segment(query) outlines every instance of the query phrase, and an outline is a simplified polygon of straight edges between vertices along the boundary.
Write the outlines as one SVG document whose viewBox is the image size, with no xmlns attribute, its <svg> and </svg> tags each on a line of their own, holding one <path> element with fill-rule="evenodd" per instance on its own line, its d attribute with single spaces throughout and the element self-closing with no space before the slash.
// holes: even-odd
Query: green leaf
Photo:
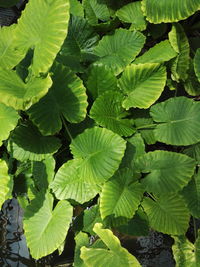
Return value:
<svg viewBox="0 0 200 267">
<path fill-rule="evenodd" d="M 4 103 L 4 104 L 14 108 L 15 109 L 20 109 L 24 110 L 28 108 L 33 104 L 39 101 L 39 99 L 43 97 L 48 91 L 48 90 L 52 83 L 51 79 L 49 75 L 45 78 L 41 78 L 33 77 L 26 83 L 23 82 L 20 78 L 15 71 L 2 69 L 0 67 L 0 102 Z"/>
<path fill-rule="evenodd" d="M 122 91 L 126 97 L 122 105 L 124 108 L 128 109 L 132 107 L 145 108 L 149 108 L 160 96 L 163 90 L 166 83 L 166 71 L 165 67 L 155 63 L 147 63 L 145 64 L 141 64 L 135 65 L 133 64 L 127 67 L 119 80 L 119 86 Z"/>
<path fill-rule="evenodd" d="M 122 102 L 124 98 L 122 94 L 120 92 L 114 91 L 108 91 L 96 99 L 90 111 L 90 117 L 95 120 L 95 122 L 101 126 L 105 127 L 122 136 L 128 136 L 132 135 L 135 131 L 135 130 L 130 120 L 125 118 L 129 115 L 122 106 Z"/>
<path fill-rule="evenodd" d="M 93 228 L 96 222 L 97 223 L 102 223 L 102 221 L 100 213 L 99 205 L 95 205 L 90 208 L 85 210 L 84 212 L 83 223 L 83 231 L 84 231 L 91 234 L 91 235 L 95 235 L 94 230 L 93 232 Z"/>
<path fill-rule="evenodd" d="M 181 78 L 184 82 L 186 80 L 188 76 L 187 72 L 189 68 L 189 62 L 190 58 L 189 57 L 190 53 L 190 49 L 188 40 L 184 30 L 181 25 L 177 23 L 178 24 L 173 24 L 172 29 L 169 33 L 169 40 L 173 48 L 178 54 L 178 55 L 174 60 L 172 63 L 171 72 L 172 70 L 172 78 L 178 82 Z"/>
<path fill-rule="evenodd" d="M 185 91 L 190 95 L 193 96 L 199 96 L 200 94 L 200 83 L 197 78 L 195 74 L 193 60 L 190 60 L 190 63 L 188 73 L 188 77 L 184 84 Z"/>
<path fill-rule="evenodd" d="M 0 122 L 1 120 L 0 127 L 0 146 L 2 145 L 2 141 L 7 139 L 9 137 L 10 131 L 11 131 L 16 127 L 19 117 L 18 113 L 12 108 L 0 103 Z"/>
<path fill-rule="evenodd" d="M 194 69 L 199 82 L 200 82 L 200 48 L 198 48 L 195 55 L 194 60 Z"/>
<path fill-rule="evenodd" d="M 87 82 L 86 81 L 87 88 L 93 99 L 95 99 L 102 94 L 108 91 L 113 90 L 117 90 L 117 79 L 113 73 L 109 68 L 102 64 L 97 64 L 95 63 L 94 65 L 93 63 L 89 69 L 89 72 Z"/>
<path fill-rule="evenodd" d="M 38 259 L 42 257 L 46 256 L 56 250 L 64 241 L 71 221 L 73 208 L 68 202 L 64 200 L 58 202 L 55 208 L 53 210 L 53 196 L 48 193 L 43 200 L 43 196 L 39 195 L 35 198 L 27 208 L 25 212 L 24 222 L 24 226 L 25 234 L 28 246 L 31 254 L 33 258 Z"/>
<path fill-rule="evenodd" d="M 200 115 L 200 103 L 192 100 L 185 97 L 174 97 L 176 98 L 171 98 L 163 102 L 157 104 L 151 107 L 150 113 L 154 121 L 160 123 L 156 127 L 154 131 L 155 136 L 158 141 L 168 144 L 175 145 L 189 145 L 194 144 L 200 141 L 200 123 L 199 119 Z"/>
<path fill-rule="evenodd" d="M 83 203 L 88 201 L 93 198 L 99 193 L 100 189 L 100 187 L 94 184 L 91 184 L 86 181 L 82 176 L 80 171 L 79 170 L 80 160 L 73 159 L 75 160 L 70 160 L 66 163 L 62 165 L 62 167 L 58 170 L 53 181 L 50 185 L 57 199 L 63 200 L 64 199 L 72 199 L 80 203 Z"/>
<path fill-rule="evenodd" d="M 125 225 L 118 226 L 117 229 L 119 232 L 125 234 L 129 236 L 144 236 L 148 235 L 149 231 L 149 226 L 148 219 L 146 215 L 142 210 L 143 209 L 139 209 L 135 214 L 133 218 Z"/>
<path fill-rule="evenodd" d="M 84 17 L 84 10 L 82 4 L 78 1 L 80 0 L 69 0 L 70 4 L 70 14 L 75 15 L 73 16 L 77 16 Z"/>
<path fill-rule="evenodd" d="M 12 198 L 13 181 L 12 177 L 8 174 L 8 168 L 6 162 L 0 159 L 0 208 L 1 208 L 3 204 L 8 198 Z"/>
<path fill-rule="evenodd" d="M 9 143 L 8 148 L 13 157 L 21 161 L 31 160 L 38 161 L 42 160 L 48 157 L 52 154 L 53 154 L 58 150 L 60 146 L 60 142 L 59 139 L 51 136 L 42 136 L 42 135 L 36 127 L 29 122 L 26 122 L 16 127 L 12 134 L 11 139 Z"/>
<path fill-rule="evenodd" d="M 144 189 L 141 184 L 136 181 L 132 171 L 127 168 L 118 171 L 111 179 L 104 184 L 100 197 L 100 210 L 102 219 L 104 219 L 110 215 L 114 215 L 114 217 L 119 217 L 132 218 L 137 209 L 140 202 L 144 193 Z"/>
<path fill-rule="evenodd" d="M 179 267 L 197 267 L 199 266 L 200 258 L 200 230 L 198 233 L 198 237 L 195 243 L 196 244 L 191 243 L 185 236 L 173 237 L 175 241 L 174 245 L 172 247 L 174 257 L 176 262 L 176 266 Z"/>
<path fill-rule="evenodd" d="M 57 60 L 63 64 L 70 67 L 70 69 L 74 70 L 76 72 L 83 72 L 84 68 L 82 64 L 86 61 L 94 60 L 93 59 L 94 55 L 93 54 L 93 50 L 99 39 L 99 37 L 94 30 L 88 23 L 84 18 L 73 16 L 71 16 L 68 29 L 68 34 L 60 51 L 58 55 Z"/>
<path fill-rule="evenodd" d="M 162 63 L 170 60 L 175 57 L 176 57 L 177 54 L 170 44 L 171 43 L 168 40 L 162 41 L 161 42 L 152 47 L 146 52 L 141 56 L 135 59 L 134 64 L 136 64 L 143 63 L 141 64 L 148 63 Z"/>
<path fill-rule="evenodd" d="M 83 261 L 80 257 L 81 251 L 80 252 L 81 247 L 86 246 L 89 244 L 89 239 L 87 234 L 82 232 L 81 232 L 77 234 L 75 238 L 76 245 L 75 249 L 74 262 L 74 267 L 86 267 L 86 266 Z"/>
<path fill-rule="evenodd" d="M 145 154 L 136 160 L 136 169 L 143 173 L 147 173 L 146 177 L 141 182 L 146 186 L 146 190 L 150 192 L 156 193 L 160 193 L 177 192 L 183 188 L 188 183 L 192 176 L 194 172 L 195 166 L 195 161 L 189 157 L 185 155 L 178 153 L 166 151 L 157 150 L 152 152 Z"/>
<path fill-rule="evenodd" d="M 85 246 L 81 248 L 81 257 L 86 265 L 87 266 L 96 266 L 101 267 L 105 266 L 110 267 L 116 266 L 116 267 L 120 266 L 135 267 L 139 267 L 140 265 L 136 258 L 128 252 L 125 248 L 121 247 L 119 239 L 115 236 L 113 234 L 111 230 L 107 229 L 102 229 L 102 224 L 96 223 L 93 230 L 94 230 L 104 243 L 105 243 L 109 250 L 97 248 L 86 248 Z"/>
<path fill-rule="evenodd" d="M 67 34 L 67 30 L 69 17 L 69 0 L 45 0 L 47 1 L 39 0 L 31 0 L 27 5 L 18 22 L 17 30 L 16 35 L 21 36 L 17 40 L 17 45 L 22 48 L 26 51 L 30 48 L 34 48 L 34 51 L 32 67 L 31 69 L 33 74 L 37 75 L 40 73 L 47 73 L 52 64 L 55 58 L 60 49 Z"/>
<path fill-rule="evenodd" d="M 136 1 L 136 2 L 125 5 L 116 12 L 116 16 L 122 21 L 128 23 L 132 23 L 131 28 L 137 30 L 142 31 L 146 29 L 146 26 L 147 24 L 141 9 L 141 5 L 142 1 Z"/>
<path fill-rule="evenodd" d="M 16 31 L 16 25 L 11 25 L 13 26 L 5 27 L 1 27 L 0 30 L 0 67 L 6 69 L 11 69 L 14 67 L 22 60 L 24 56 L 24 52 L 18 47 L 16 47 L 16 38 L 17 40 Z M 4 2 L 6 1 L 4 0 L 3 0 Z"/>
<path fill-rule="evenodd" d="M 44 135 L 52 135 L 59 131 L 62 127 L 62 117 L 63 117 L 70 122 L 75 123 L 81 122 L 86 117 L 87 99 L 86 90 L 83 85 L 82 80 L 73 73 L 69 68 L 64 66 L 60 64 L 55 64 L 52 69 L 53 75 L 52 77 L 53 85 L 50 89 L 47 95 L 44 96 L 38 103 L 31 107 L 28 111 L 30 118 L 34 123 L 40 130 Z"/>
<path fill-rule="evenodd" d="M 162 194 L 158 200 L 154 201 L 153 200 L 149 198 L 145 198 L 143 202 L 142 201 L 142 205 L 148 217 L 150 225 L 152 228 L 160 232 L 167 234 L 179 235 L 184 234 L 189 226 L 189 221 L 190 215 L 185 203 L 183 199 L 180 195 L 176 194 Z"/>
<path fill-rule="evenodd" d="M 80 174 L 82 178 L 91 183 L 95 183 L 100 184 L 104 182 L 110 178 L 118 168 L 125 151 L 126 146 L 126 142 L 121 137 L 114 133 L 109 130 L 96 127 L 85 130 L 82 134 L 78 135 L 72 142 L 70 146 L 73 155 L 75 159 L 80 159 Z"/>
<path fill-rule="evenodd" d="M 83 6 L 85 10 L 86 17 L 88 21 L 91 25 L 94 25 L 98 24 L 99 20 L 100 20 L 104 22 L 108 21 L 110 18 L 110 13 L 105 0 L 83 0 Z"/>
<path fill-rule="evenodd" d="M 190 146 L 185 148 L 183 151 L 183 153 L 194 159 L 195 159 L 196 163 L 196 164 L 200 164 L 200 143 L 196 143 L 198 144 L 192 145 Z"/>
<path fill-rule="evenodd" d="M 196 218 L 199 218 L 200 216 L 200 173 L 198 170 L 198 173 L 194 175 L 193 179 L 192 179 L 186 187 L 182 189 L 182 194 L 189 209 L 192 216 Z"/>
<path fill-rule="evenodd" d="M 200 9 L 200 4 L 199 0 L 169 0 L 171 1 L 162 0 L 156 1 L 158 0 L 143 0 L 142 3 L 142 8 L 145 15 L 150 22 L 156 24 L 163 22 L 167 23 L 170 22 L 177 22 L 177 21 L 185 19 L 193 14 Z"/>
<path fill-rule="evenodd" d="M 109 68 L 117 75 L 123 71 L 126 66 L 132 62 L 139 53 L 144 45 L 145 39 L 144 35 L 137 31 L 131 32 L 125 29 L 119 28 L 111 35 L 107 35 L 102 38 L 97 46 L 94 50 L 94 54 L 99 57 L 98 63 L 99 62 L 100 62 L 105 65 Z"/>
</svg>

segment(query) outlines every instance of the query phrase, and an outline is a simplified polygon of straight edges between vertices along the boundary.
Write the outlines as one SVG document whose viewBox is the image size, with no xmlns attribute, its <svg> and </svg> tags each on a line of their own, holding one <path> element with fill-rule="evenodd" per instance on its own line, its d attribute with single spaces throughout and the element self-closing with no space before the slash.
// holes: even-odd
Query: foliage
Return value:
<svg viewBox="0 0 200 267">
<path fill-rule="evenodd" d="M 106 0 L 29 0 L 16 24 L 0 29 L 0 180 L 0 205 L 15 194 L 24 210 L 24 230 L 30 252 L 34 259 L 39 259 L 61 249 L 69 232 L 74 232 L 76 245 L 74 256 L 74 266 L 141 266 L 137 259 L 121 246 L 120 241 L 114 233 L 125 234 L 129 236 L 147 235 L 150 228 L 173 236 L 175 242 L 173 246 L 174 258 L 178 266 L 199 266 L 200 239 L 195 236 L 196 240 L 195 244 L 190 243 L 185 237 L 191 217 L 200 218 L 200 104 L 199 100 L 200 84 L 200 44 L 198 40 L 200 0 L 146 0 L 136 1 L 122 0 L 118 1 Z M 0 7 L 14 6 L 17 1 L 0 1 Z M 95 236 L 95 242 L 91 243 L 90 236 Z"/>
</svg>

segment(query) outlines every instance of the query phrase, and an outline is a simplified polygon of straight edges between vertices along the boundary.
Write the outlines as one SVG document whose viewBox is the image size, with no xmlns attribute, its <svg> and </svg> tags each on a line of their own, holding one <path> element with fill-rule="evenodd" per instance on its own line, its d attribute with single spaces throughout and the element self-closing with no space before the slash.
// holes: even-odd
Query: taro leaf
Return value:
<svg viewBox="0 0 200 267">
<path fill-rule="evenodd" d="M 33 77 L 26 83 L 23 82 L 20 78 L 15 71 L 10 70 L 0 69 L 0 102 L 4 103 L 4 104 L 14 108 L 15 109 L 21 109 L 23 110 L 28 108 L 33 104 L 39 101 L 39 99 L 43 97 L 48 91 L 48 90 L 52 83 L 50 76 L 48 76 L 45 78 L 41 78 Z"/>
<path fill-rule="evenodd" d="M 184 84 L 185 91 L 190 95 L 193 96 L 199 96 L 200 94 L 200 83 L 197 78 L 195 74 L 193 60 L 190 60 L 190 63 L 188 73 L 188 77 Z"/>
<path fill-rule="evenodd" d="M 31 0 L 27 5 L 18 22 L 17 30 L 16 35 L 21 36 L 17 40 L 17 45 L 23 48 L 27 51 L 28 49 L 33 47 L 34 51 L 32 67 L 32 73 L 36 75 L 40 73 L 46 73 L 52 65 L 55 58 L 60 49 L 67 34 L 68 23 L 69 15 L 69 0 L 45 0 L 47 1 L 39 0 Z"/>
<path fill-rule="evenodd" d="M 11 131 L 16 127 L 19 117 L 18 113 L 12 108 L 0 103 L 0 146 L 2 145 L 2 141 L 7 139 Z"/>
<path fill-rule="evenodd" d="M 42 160 L 48 157 L 52 154 L 53 154 L 58 150 L 60 146 L 60 142 L 58 138 L 50 136 L 42 136 L 42 135 L 36 127 L 29 122 L 26 122 L 16 127 L 11 136 L 10 143 L 9 141 L 8 148 L 13 157 L 21 161 L 31 160 L 38 161 Z"/>
<path fill-rule="evenodd" d="M 46 256 L 56 250 L 64 241 L 71 221 L 73 208 L 66 200 L 59 201 L 53 210 L 53 203 L 54 199 L 51 194 L 47 193 L 45 196 L 45 200 L 43 195 L 38 195 L 31 203 L 27 208 L 25 212 L 24 223 L 24 227 L 27 243 L 31 254 L 33 258 L 38 259 L 42 257 Z"/>
<path fill-rule="evenodd" d="M 198 231 L 198 237 L 196 240 L 195 244 L 191 243 L 185 236 L 173 237 L 175 241 L 174 246 L 173 244 L 172 249 L 176 264 L 177 267 L 197 267 L 199 266 L 200 258 L 200 231 Z"/>
<path fill-rule="evenodd" d="M 103 22 L 105 22 L 109 20 L 110 18 L 110 13 L 105 0 L 83 0 L 83 6 L 85 10 L 86 18 L 91 25 L 95 25 L 99 23 L 99 19 L 100 20 Z"/>
<path fill-rule="evenodd" d="M 87 88 L 93 99 L 95 99 L 100 95 L 106 92 L 106 91 L 115 90 L 117 89 L 117 79 L 113 73 L 109 68 L 102 64 L 92 64 L 89 69 L 89 72 L 87 81 L 86 86 L 87 84 Z"/>
<path fill-rule="evenodd" d="M 135 125 L 137 129 L 141 134 L 142 138 L 144 139 L 146 143 L 150 145 L 151 144 L 155 144 L 157 140 L 155 138 L 154 131 L 155 125 L 153 123 L 153 119 L 149 117 L 149 114 L 145 114 L 140 117 L 135 118 L 134 121 Z"/>
<path fill-rule="evenodd" d="M 99 58 L 98 62 L 100 62 L 107 66 L 117 75 L 123 71 L 126 66 L 132 62 L 139 53 L 144 45 L 145 39 L 144 35 L 141 33 L 136 31 L 132 32 L 125 29 L 119 28 L 111 35 L 107 35 L 102 38 L 97 46 L 94 50 L 94 54 L 99 57 Z"/>
<path fill-rule="evenodd" d="M 177 57 L 173 60 L 171 69 L 172 73 L 172 78 L 178 82 L 181 78 L 184 82 L 186 80 L 188 76 L 187 72 L 189 68 L 189 59 L 190 49 L 188 40 L 184 30 L 181 25 L 177 23 L 178 24 L 173 24 L 172 29 L 169 33 L 169 40 L 174 50 L 178 53 Z"/>
<path fill-rule="evenodd" d="M 143 63 L 141 64 L 148 63 L 160 63 L 168 61 L 173 58 L 176 57 L 177 54 L 170 44 L 168 40 L 164 40 L 166 41 L 162 41 L 151 48 L 141 56 L 135 59 L 134 64 L 136 64 Z"/>
<path fill-rule="evenodd" d="M 99 205 L 95 205 L 90 208 L 85 210 L 84 212 L 83 223 L 83 231 L 88 233 L 92 235 L 95 235 L 94 230 L 93 232 L 93 228 L 96 222 L 97 223 L 102 223 L 102 221 L 100 213 Z"/>
<path fill-rule="evenodd" d="M 200 48 L 198 49 L 197 49 L 194 59 L 194 69 L 199 82 L 200 82 Z"/>
<path fill-rule="evenodd" d="M 194 175 L 193 179 L 192 179 L 186 187 L 182 189 L 182 194 L 189 209 L 192 216 L 196 218 L 199 218 L 200 216 L 200 173 L 198 170 L 198 173 Z"/>
<path fill-rule="evenodd" d="M 189 225 L 189 221 L 190 215 L 185 203 L 183 199 L 180 195 L 171 193 L 172 194 L 162 194 L 158 200 L 154 201 L 149 198 L 145 198 L 143 202 L 142 201 L 142 205 L 148 217 L 150 225 L 152 228 L 160 232 L 162 232 L 166 234 L 178 235 L 185 234 L 186 231 Z"/>
<path fill-rule="evenodd" d="M 73 123 L 77 123 L 83 120 L 86 116 L 87 100 L 86 90 L 83 85 L 82 80 L 73 73 L 69 68 L 64 66 L 60 64 L 55 64 L 52 69 L 53 74 L 52 78 L 53 82 L 53 85 L 50 89 L 47 95 L 44 96 L 38 103 L 31 107 L 28 111 L 30 118 L 37 126 L 41 132 L 45 135 L 52 135 L 59 131 L 62 127 L 62 116 L 68 121 Z"/>
<path fill-rule="evenodd" d="M 122 105 L 126 110 L 132 107 L 145 108 L 149 108 L 160 96 L 163 90 L 166 83 L 166 71 L 165 67 L 155 63 L 145 63 L 147 64 L 130 65 L 126 68 L 119 80 L 119 87 L 123 92 L 126 97 Z"/>
<path fill-rule="evenodd" d="M 53 179 L 54 177 L 55 161 L 53 157 L 49 157 L 42 161 L 33 161 L 32 164 L 32 169 L 33 179 L 38 189 L 47 189 L 50 183 Z"/>
<path fill-rule="evenodd" d="M 144 191 L 143 186 L 137 181 L 133 175 L 133 173 L 130 169 L 126 168 L 120 170 L 108 181 L 104 184 L 101 194 L 100 199 L 100 210 L 102 219 L 104 219 L 110 215 L 114 215 L 114 217 L 124 217 L 129 219 L 132 218 L 138 207 L 142 198 Z"/>
<path fill-rule="evenodd" d="M 50 186 L 52 189 L 57 199 L 63 200 L 64 199 L 72 199 L 80 203 L 83 203 L 93 198 L 99 193 L 100 189 L 100 187 L 94 184 L 91 184 L 86 181 L 81 175 L 80 171 L 79 170 L 80 160 L 73 159 L 75 160 L 70 160 L 61 167 L 56 174 L 54 179 Z"/>
<path fill-rule="evenodd" d="M 104 182 L 110 178 L 118 168 L 124 154 L 126 146 L 126 142 L 121 137 L 109 130 L 101 128 L 95 127 L 94 128 L 85 130 L 82 134 L 78 135 L 72 142 L 70 146 L 72 154 L 73 154 L 75 159 L 81 160 L 79 166 L 82 179 L 91 183 L 95 183 L 100 184 Z"/>
<path fill-rule="evenodd" d="M 111 230 L 107 229 L 102 229 L 102 224 L 98 223 L 96 223 L 93 230 L 101 239 L 106 245 L 109 249 L 97 248 L 86 248 L 84 245 L 81 249 L 81 257 L 86 265 L 87 266 L 96 266 L 101 267 L 105 266 L 110 267 L 116 266 L 116 267 L 120 266 L 133 267 L 131 266 L 137 267 L 141 266 L 135 257 L 128 252 L 125 248 L 121 247 L 119 239 L 115 236 L 113 234 Z"/>
<path fill-rule="evenodd" d="M 185 148 L 183 151 L 183 153 L 194 159 L 195 159 L 196 163 L 196 164 L 200 164 L 200 143 L 196 143 L 198 144 L 192 145 L 190 146 Z"/>
<path fill-rule="evenodd" d="M 135 1 L 137 2 L 127 4 L 121 8 L 116 12 L 116 16 L 122 21 L 128 23 L 132 23 L 131 28 L 137 30 L 142 31 L 146 29 L 146 26 L 147 24 L 141 9 L 141 1 Z"/>
<path fill-rule="evenodd" d="M 120 92 L 114 91 L 108 91 L 102 95 L 97 98 L 92 107 L 90 111 L 90 117 L 95 120 L 95 122 L 101 126 L 105 127 L 122 136 L 128 136 L 132 135 L 135 131 L 134 127 L 132 125 L 131 120 L 125 118 L 129 115 L 128 113 L 122 106 L 122 102 L 124 98 L 122 94 Z"/>
<path fill-rule="evenodd" d="M 76 245 L 75 249 L 74 262 L 74 267 L 87 267 L 84 263 L 82 259 L 80 258 L 80 254 L 81 252 L 80 251 L 81 247 L 86 246 L 90 245 L 89 244 L 89 239 L 87 234 L 82 232 L 81 232 L 77 234 L 75 238 Z"/>
<path fill-rule="evenodd" d="M 148 235 L 149 231 L 149 227 L 148 218 L 144 212 L 143 213 L 142 209 L 139 209 L 135 214 L 133 218 L 125 225 L 118 226 L 117 229 L 119 232 L 125 234 L 129 236 L 144 236 Z"/>
<path fill-rule="evenodd" d="M 191 178 L 194 172 L 195 166 L 195 161 L 189 157 L 185 155 L 178 153 L 166 151 L 157 150 L 152 152 L 145 154 L 136 160 L 136 169 L 144 173 L 148 173 L 142 181 L 142 183 L 146 186 L 146 190 L 150 192 L 156 193 L 160 193 L 177 192 L 183 188 L 187 184 Z"/>
<path fill-rule="evenodd" d="M 171 1 L 162 0 L 156 1 L 158 0 L 143 0 L 142 3 L 142 7 L 144 14 L 151 23 L 157 24 L 163 22 L 167 23 L 168 22 L 177 22 L 177 21 L 185 19 L 193 14 L 198 10 L 200 9 L 200 4 L 199 0 L 169 0 Z"/>
<path fill-rule="evenodd" d="M 69 0 L 70 4 L 70 14 L 74 15 L 75 16 L 84 17 L 84 10 L 82 4 L 78 1 L 80 0 Z"/>
<path fill-rule="evenodd" d="M 15 46 L 16 39 L 17 37 L 15 33 L 16 31 L 16 25 L 12 25 L 12 26 L 0 28 L 0 67 L 4 68 L 5 69 L 11 69 L 17 65 L 23 58 L 24 57 L 24 53 L 21 48 Z M 4 0 L 3 0 L 4 2 L 6 1 Z"/>
<path fill-rule="evenodd" d="M 12 198 L 13 181 L 12 177 L 8 174 L 8 168 L 6 162 L 0 159 L 0 208 L 1 208 L 3 204 L 8 198 Z"/>
<path fill-rule="evenodd" d="M 6 8 L 11 7 L 15 5 L 20 1 L 18 0 L 0 0 L 0 7 L 2 7 Z"/>
<path fill-rule="evenodd" d="M 93 60 L 93 50 L 99 39 L 99 37 L 94 30 L 88 23 L 84 18 L 73 16 L 71 16 L 69 25 L 68 30 L 68 34 L 58 55 L 57 60 L 63 64 L 70 67 L 73 70 L 77 72 L 83 72 L 84 69 L 81 63 L 88 61 Z"/>
<path fill-rule="evenodd" d="M 171 98 L 163 102 L 157 104 L 151 107 L 150 113 L 154 121 L 160 123 L 156 127 L 154 131 L 155 136 L 158 141 L 168 144 L 175 145 L 189 145 L 194 144 L 200 141 L 200 123 L 199 119 L 200 115 L 200 103 L 192 100 L 185 97 L 174 97 L 176 98 Z"/>
</svg>

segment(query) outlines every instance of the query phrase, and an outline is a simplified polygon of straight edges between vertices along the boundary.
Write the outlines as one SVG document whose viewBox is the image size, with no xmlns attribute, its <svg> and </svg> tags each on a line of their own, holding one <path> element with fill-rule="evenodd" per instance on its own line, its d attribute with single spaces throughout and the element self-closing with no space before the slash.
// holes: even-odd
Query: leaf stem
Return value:
<svg viewBox="0 0 200 267">
<path fill-rule="evenodd" d="M 65 121 L 64 117 L 62 116 L 61 118 L 65 129 L 67 133 L 71 140 L 72 142 L 73 138 L 69 130 Z"/>
<path fill-rule="evenodd" d="M 145 125 L 137 127 L 136 128 L 137 130 L 151 128 L 152 127 L 156 127 L 157 124 L 154 123 L 154 124 Z"/>
</svg>

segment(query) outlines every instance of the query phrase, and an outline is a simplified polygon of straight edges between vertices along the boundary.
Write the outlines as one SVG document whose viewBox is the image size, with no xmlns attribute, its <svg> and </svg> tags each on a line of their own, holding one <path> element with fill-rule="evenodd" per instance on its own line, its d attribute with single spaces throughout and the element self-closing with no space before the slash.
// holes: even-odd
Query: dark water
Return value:
<svg viewBox="0 0 200 267">
<path fill-rule="evenodd" d="M 23 227 L 22 222 L 23 212 L 18 203 L 14 198 L 5 202 L 0 213 L 0 267 L 22 267 L 26 266 L 30 267 L 55 266 L 73 266 L 69 262 L 70 255 L 66 258 L 57 256 L 54 254 L 39 261 L 34 261 L 31 257 L 28 250 L 25 237 L 23 233 Z M 153 231 L 151 231 L 148 237 L 139 237 L 131 239 L 122 240 L 122 245 L 128 249 L 133 254 L 137 257 L 143 267 L 174 267 L 175 265 L 171 249 L 173 241 L 169 236 Z M 72 244 L 73 237 L 68 236 L 69 240 L 65 242 L 69 244 L 69 248 L 67 248 L 68 254 L 73 255 L 74 244 Z"/>
</svg>

